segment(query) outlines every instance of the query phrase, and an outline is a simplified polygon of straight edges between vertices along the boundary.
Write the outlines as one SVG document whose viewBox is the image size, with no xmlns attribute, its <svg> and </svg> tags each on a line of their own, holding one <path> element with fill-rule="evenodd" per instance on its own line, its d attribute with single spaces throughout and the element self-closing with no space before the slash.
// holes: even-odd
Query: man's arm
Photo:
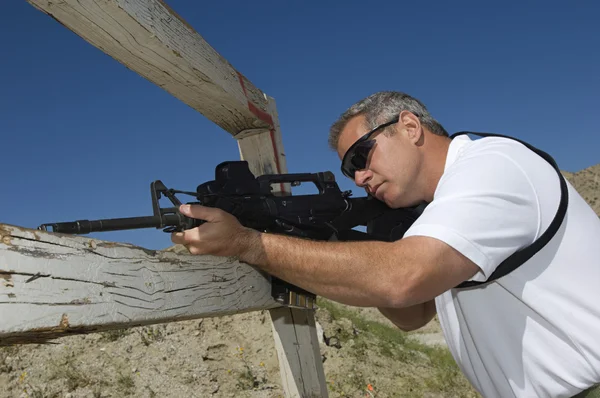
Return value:
<svg viewBox="0 0 600 398">
<path fill-rule="evenodd" d="M 256 266 L 272 275 L 319 295 L 345 304 L 357 306 L 393 308 L 404 308 L 430 301 L 440 294 L 474 275 L 479 269 L 474 263 L 446 244 L 434 238 L 415 236 L 393 242 L 366 241 L 356 242 L 338 242 L 316 241 L 255 231 L 241 226 L 235 217 L 219 209 L 195 205 L 190 208 L 182 207 L 182 214 L 208 221 L 199 227 L 172 235 L 173 242 L 186 245 L 192 254 L 210 254 L 222 256 L 238 256 L 240 260 Z"/>
<path fill-rule="evenodd" d="M 430 301 L 440 294 L 475 275 L 479 270 L 476 265 L 450 246 L 441 241 L 430 237 L 416 236 L 392 242 L 371 241 L 351 242 L 331 242 L 304 240 L 292 237 L 252 231 L 251 237 L 239 256 L 241 260 L 257 266 L 271 274 L 321 296 L 350 305 L 391 308 L 404 308 Z"/>
</svg>

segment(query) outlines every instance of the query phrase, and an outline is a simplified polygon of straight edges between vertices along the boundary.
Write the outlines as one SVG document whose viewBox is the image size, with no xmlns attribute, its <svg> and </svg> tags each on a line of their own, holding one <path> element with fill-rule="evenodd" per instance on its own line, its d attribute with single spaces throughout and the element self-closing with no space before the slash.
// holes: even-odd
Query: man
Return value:
<svg viewBox="0 0 600 398">
<path fill-rule="evenodd" d="M 558 174 L 549 163 L 520 143 L 507 138 L 490 137 L 473 140 L 465 134 L 452 139 L 421 102 L 403 93 L 381 91 L 355 104 L 332 125 L 329 141 L 342 160 L 343 172 L 369 193 L 393 208 L 412 206 L 425 201 L 429 205 L 401 240 L 394 242 L 321 242 L 259 232 L 242 227 L 233 216 L 214 208 L 183 206 L 181 210 L 186 215 L 208 221 L 198 228 L 173 234 L 172 241 L 187 246 L 191 253 L 235 256 L 275 276 L 327 298 L 350 305 L 377 307 L 402 330 L 412 330 L 427 324 L 437 313 L 450 350 L 464 374 L 484 397 L 571 397 L 600 383 L 600 220 L 572 186 L 568 184 L 569 203 L 564 221 L 550 242 L 531 259 L 509 274 L 490 283 L 465 289 L 454 289 L 464 281 L 485 281 L 505 258 L 536 240 L 548 227 L 557 212 L 561 194 Z"/>
</svg>

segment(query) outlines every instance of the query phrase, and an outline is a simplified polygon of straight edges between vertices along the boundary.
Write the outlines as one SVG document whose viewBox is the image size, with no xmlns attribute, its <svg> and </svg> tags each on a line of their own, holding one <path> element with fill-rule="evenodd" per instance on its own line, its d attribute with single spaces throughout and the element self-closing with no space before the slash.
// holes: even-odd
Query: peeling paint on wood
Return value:
<svg viewBox="0 0 600 398">
<path fill-rule="evenodd" d="M 4 279 L 4 280 L 9 282 L 12 281 L 12 276 L 10 272 L 2 271 L 0 269 L 0 279 Z"/>
<path fill-rule="evenodd" d="M 61 319 L 61 320 L 58 327 L 63 330 L 68 328 L 69 326 L 68 317 L 66 314 L 62 314 Z"/>
<path fill-rule="evenodd" d="M 12 272 L 8 272 L 0 270 L 0 279 L 4 279 L 3 286 L 12 288 L 13 286 L 14 288 L 14 283 L 12 279 Z"/>
</svg>

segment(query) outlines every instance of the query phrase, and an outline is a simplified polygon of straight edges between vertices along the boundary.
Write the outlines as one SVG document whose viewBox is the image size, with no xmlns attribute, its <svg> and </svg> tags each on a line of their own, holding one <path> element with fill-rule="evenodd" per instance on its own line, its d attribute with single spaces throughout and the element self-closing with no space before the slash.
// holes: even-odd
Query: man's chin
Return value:
<svg viewBox="0 0 600 398">
<path fill-rule="evenodd" d="M 405 198 L 391 198 L 391 199 L 384 196 L 382 201 L 390 208 L 392 209 L 405 208 L 409 208 L 417 206 L 421 203 L 421 201 L 413 200 L 415 201 L 408 200 Z"/>
<path fill-rule="evenodd" d="M 397 200 L 391 200 L 387 198 L 385 196 L 382 198 L 382 202 L 384 202 L 389 208 L 394 209 L 400 208 L 403 207 Z"/>
</svg>

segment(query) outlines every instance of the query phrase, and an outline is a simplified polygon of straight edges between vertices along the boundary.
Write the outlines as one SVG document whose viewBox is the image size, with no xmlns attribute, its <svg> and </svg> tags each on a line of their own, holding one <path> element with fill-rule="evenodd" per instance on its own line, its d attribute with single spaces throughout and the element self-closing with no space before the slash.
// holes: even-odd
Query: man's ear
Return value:
<svg viewBox="0 0 600 398">
<path fill-rule="evenodd" d="M 420 142 L 423 132 L 420 121 L 416 115 L 409 111 L 403 110 L 399 115 L 399 119 L 405 127 L 405 132 L 406 136 L 412 143 L 416 144 Z"/>
</svg>

